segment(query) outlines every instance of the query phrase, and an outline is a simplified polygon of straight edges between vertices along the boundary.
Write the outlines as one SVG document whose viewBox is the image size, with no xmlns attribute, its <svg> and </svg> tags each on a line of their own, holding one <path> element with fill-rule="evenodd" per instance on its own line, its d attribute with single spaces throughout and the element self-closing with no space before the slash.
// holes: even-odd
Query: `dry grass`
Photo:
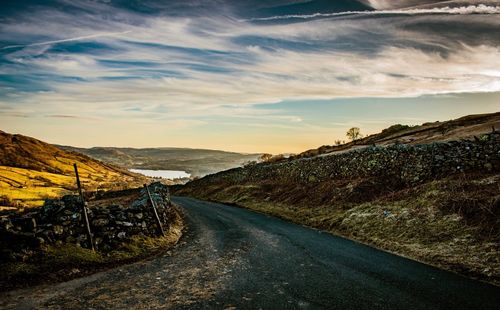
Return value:
<svg viewBox="0 0 500 310">
<path fill-rule="evenodd" d="M 405 256 L 473 277 L 500 285 L 500 175 L 496 174 L 487 175 L 469 174 L 456 176 L 430 182 L 409 188 L 399 188 L 372 180 L 355 180 L 339 182 L 326 182 L 312 185 L 282 184 L 274 184 L 270 181 L 254 184 L 213 184 L 207 188 L 183 188 L 178 194 L 185 194 L 204 199 L 234 204 L 301 224 L 329 231 Z"/>
<path fill-rule="evenodd" d="M 325 145 L 319 148 L 309 150 L 295 156 L 296 158 L 305 157 L 311 157 L 328 153 L 337 153 L 355 149 L 361 146 L 367 146 L 375 144 L 380 145 L 385 145 L 397 143 L 403 141 L 408 144 L 421 144 L 454 140 L 467 139 L 473 139 L 474 135 L 478 137 L 484 134 L 492 132 L 492 127 L 499 129 L 500 125 L 500 112 L 495 113 L 471 115 L 448 121 L 428 123 L 416 126 L 408 126 L 397 124 L 387 128 L 380 132 L 355 141 L 340 145 Z"/>
<path fill-rule="evenodd" d="M 76 192 L 76 181 L 74 176 L 38 171 L 27 169 L 3 166 L 0 166 L 0 198 L 3 198 L 3 204 L 0 200 L 0 205 L 4 206 L 33 207 L 37 207 L 43 205 L 45 199 L 50 198 L 56 198 L 63 195 Z M 128 183 L 117 173 L 96 172 L 88 168 L 79 166 L 80 175 L 82 184 L 86 191 L 91 191 L 127 188 L 133 186 L 139 186 L 142 184 L 136 180 Z"/>
<path fill-rule="evenodd" d="M 97 199 L 90 200 L 88 203 L 90 208 L 91 207 L 101 206 L 120 205 L 128 205 L 132 204 L 134 200 L 138 199 L 139 195 L 140 194 L 138 190 L 137 191 L 127 195 L 122 195 L 118 197 L 105 198 Z"/>
<path fill-rule="evenodd" d="M 46 198 L 55 198 L 70 192 L 67 189 L 74 187 L 74 179 L 68 176 L 19 168 L 0 166 L 0 197 L 3 197 L 10 206 L 14 206 L 21 205 L 31 207 L 41 206 Z"/>
</svg>

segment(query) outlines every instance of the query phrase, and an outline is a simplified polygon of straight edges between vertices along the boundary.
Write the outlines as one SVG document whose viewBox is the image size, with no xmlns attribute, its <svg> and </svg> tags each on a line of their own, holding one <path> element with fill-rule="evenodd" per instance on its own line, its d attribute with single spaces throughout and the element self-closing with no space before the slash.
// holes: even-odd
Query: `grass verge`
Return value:
<svg viewBox="0 0 500 310">
<path fill-rule="evenodd" d="M 409 188 L 394 189 L 366 180 L 356 180 L 349 182 L 306 185 L 290 184 L 276 184 L 271 181 L 252 184 L 214 184 L 205 187 L 180 189 L 176 194 L 193 196 L 202 199 L 231 204 L 278 217 L 295 223 L 320 229 L 358 241 L 397 254 L 414 259 L 473 278 L 500 285 L 500 175 L 469 174 L 432 181 Z M 369 190 L 364 189 L 369 182 Z"/>
</svg>

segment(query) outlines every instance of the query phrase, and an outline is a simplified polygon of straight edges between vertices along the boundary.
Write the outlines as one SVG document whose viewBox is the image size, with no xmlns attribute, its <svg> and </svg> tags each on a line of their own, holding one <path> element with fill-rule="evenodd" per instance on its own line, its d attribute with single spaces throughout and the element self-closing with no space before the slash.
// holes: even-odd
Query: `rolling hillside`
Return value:
<svg viewBox="0 0 500 310">
<path fill-rule="evenodd" d="M 83 186 L 88 191 L 115 189 L 139 186 L 146 180 L 143 176 L 131 173 L 126 170 L 109 165 L 75 152 L 69 152 L 33 138 L 20 135 L 13 135 L 0 131 L 0 206 L 38 206 L 42 204 L 45 198 L 52 198 L 76 190 L 73 166 L 75 162 L 78 166 Z"/>
<path fill-rule="evenodd" d="M 68 146 L 57 146 L 63 149 L 70 151 L 75 151 L 99 160 L 129 169 L 132 168 L 141 169 L 164 170 L 178 170 L 185 171 L 191 174 L 198 177 L 241 166 L 248 162 L 257 160 L 261 154 L 246 154 L 213 150 L 181 148 L 125 148 L 105 147 L 79 148 Z"/>
<path fill-rule="evenodd" d="M 495 113 L 472 115 L 465 116 L 454 120 L 430 122 L 417 126 L 409 126 L 397 124 L 385 129 L 381 133 L 374 134 L 358 140 L 344 144 L 335 146 L 331 145 L 325 145 L 315 149 L 308 150 L 293 157 L 298 158 L 311 157 L 324 154 L 333 154 L 375 145 L 384 146 L 403 143 L 404 144 L 414 145 L 455 140 L 460 139 L 473 139 L 478 136 L 490 132 L 494 129 L 500 129 L 500 112 Z"/>
</svg>

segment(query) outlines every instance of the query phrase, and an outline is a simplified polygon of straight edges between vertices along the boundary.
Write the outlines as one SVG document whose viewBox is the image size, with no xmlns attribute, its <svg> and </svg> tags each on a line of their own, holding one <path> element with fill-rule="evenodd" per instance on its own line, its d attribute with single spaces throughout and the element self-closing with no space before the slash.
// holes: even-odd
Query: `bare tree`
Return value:
<svg viewBox="0 0 500 310">
<path fill-rule="evenodd" d="M 260 162 L 267 162 L 274 156 L 271 154 L 265 153 L 261 155 L 259 159 Z"/>
<path fill-rule="evenodd" d="M 346 136 L 353 141 L 357 140 L 358 139 L 362 138 L 362 134 L 360 132 L 360 128 L 356 127 L 352 127 L 347 131 Z"/>
</svg>

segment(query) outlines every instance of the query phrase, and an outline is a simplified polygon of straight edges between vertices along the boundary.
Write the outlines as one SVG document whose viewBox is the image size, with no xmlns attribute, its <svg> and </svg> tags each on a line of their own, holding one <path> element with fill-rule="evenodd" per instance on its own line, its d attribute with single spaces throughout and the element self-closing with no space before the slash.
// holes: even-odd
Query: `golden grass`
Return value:
<svg viewBox="0 0 500 310">
<path fill-rule="evenodd" d="M 0 166 L 0 180 L 6 183 L 14 183 L 21 186 L 26 185 L 43 185 L 48 182 L 52 182 L 59 185 L 73 185 L 74 181 L 73 177 L 58 174 L 36 171 L 27 169 L 4 166 Z"/>
<path fill-rule="evenodd" d="M 46 198 L 54 198 L 71 192 L 76 193 L 76 186 L 74 169 L 73 165 L 77 163 L 81 182 L 85 191 L 110 190 L 116 190 L 137 187 L 147 182 L 147 178 L 138 174 L 133 174 L 119 167 L 114 167 L 75 152 L 68 152 L 38 140 L 20 135 L 10 135 L 0 131 L 0 140 L 2 144 L 0 151 L 0 205 L 5 206 L 28 207 L 41 205 Z"/>
<path fill-rule="evenodd" d="M 65 171 L 69 171 L 67 175 L 38 171 L 27 169 L 4 166 L 0 166 L 0 198 L 6 198 L 10 201 L 10 205 L 29 207 L 37 207 L 43 205 L 44 200 L 48 198 L 56 198 L 66 194 L 76 193 L 76 180 L 73 175 L 73 167 L 69 168 L 68 159 L 64 164 L 55 160 L 50 163 L 59 168 L 64 168 Z M 119 183 L 127 185 L 128 177 L 124 177 L 115 171 L 110 172 L 106 170 L 99 171 L 85 164 L 79 164 L 79 169 L 82 185 L 87 190 L 107 189 Z"/>
<path fill-rule="evenodd" d="M 0 196 L 9 199 L 13 205 L 20 204 L 29 207 L 35 207 L 43 205 L 44 199 L 51 198 L 55 198 L 65 194 L 69 193 L 68 188 L 74 187 L 74 179 L 68 176 L 61 175 L 45 172 L 34 171 L 28 169 L 0 166 Z"/>
</svg>

